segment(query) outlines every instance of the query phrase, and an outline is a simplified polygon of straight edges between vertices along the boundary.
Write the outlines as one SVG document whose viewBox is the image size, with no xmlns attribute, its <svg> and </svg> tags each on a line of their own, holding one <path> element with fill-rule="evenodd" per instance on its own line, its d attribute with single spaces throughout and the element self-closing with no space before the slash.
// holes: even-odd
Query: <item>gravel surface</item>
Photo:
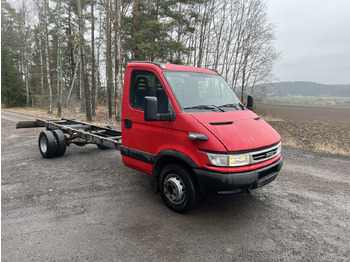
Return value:
<svg viewBox="0 0 350 262">
<path fill-rule="evenodd" d="M 174 213 L 164 206 L 158 194 L 153 194 L 153 178 L 123 166 L 119 152 L 111 150 L 99 150 L 94 144 L 81 147 L 70 145 L 62 158 L 42 159 L 38 149 L 38 136 L 41 129 L 15 129 L 14 121 L 29 120 L 26 117 L 2 111 L 2 150 L 1 154 L 2 230 L 2 261 L 213 261 L 350 261 L 350 222 L 349 169 L 350 157 L 331 155 L 287 147 L 283 148 L 284 166 L 276 180 L 263 188 L 253 191 L 253 196 L 243 195 L 221 199 L 203 198 L 198 208 L 184 215 Z"/>
</svg>

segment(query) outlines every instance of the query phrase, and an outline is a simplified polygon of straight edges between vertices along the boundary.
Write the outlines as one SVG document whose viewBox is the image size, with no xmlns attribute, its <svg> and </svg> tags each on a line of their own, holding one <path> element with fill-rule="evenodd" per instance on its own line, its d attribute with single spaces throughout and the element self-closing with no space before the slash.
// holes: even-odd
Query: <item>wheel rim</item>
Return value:
<svg viewBox="0 0 350 262">
<path fill-rule="evenodd" d="M 46 153 L 47 151 L 47 139 L 46 141 L 45 137 L 42 136 L 40 139 L 40 148 L 43 153 Z"/>
<path fill-rule="evenodd" d="M 166 177 L 164 184 L 164 193 L 167 198 L 173 203 L 176 204 L 181 204 L 185 199 L 186 190 L 185 192 L 185 186 L 181 178 L 174 174 L 171 174 Z"/>
</svg>

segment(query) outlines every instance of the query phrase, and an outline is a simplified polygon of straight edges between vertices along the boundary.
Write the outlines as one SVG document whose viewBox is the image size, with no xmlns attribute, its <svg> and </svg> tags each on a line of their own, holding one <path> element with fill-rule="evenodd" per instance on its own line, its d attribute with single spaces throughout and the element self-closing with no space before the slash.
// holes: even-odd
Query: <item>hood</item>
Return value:
<svg viewBox="0 0 350 262">
<path fill-rule="evenodd" d="M 254 113 L 249 110 L 243 110 L 241 111 L 236 111 L 217 113 L 200 113 L 192 114 L 192 116 L 208 129 L 212 134 L 218 138 L 228 151 L 238 151 L 256 149 L 274 144 L 280 141 L 281 139 L 280 135 L 266 122 Z"/>
</svg>

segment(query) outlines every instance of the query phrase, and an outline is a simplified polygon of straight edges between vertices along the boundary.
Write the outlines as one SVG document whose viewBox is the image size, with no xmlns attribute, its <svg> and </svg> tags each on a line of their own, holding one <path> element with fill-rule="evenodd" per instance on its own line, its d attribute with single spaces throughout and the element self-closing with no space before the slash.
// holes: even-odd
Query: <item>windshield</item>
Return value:
<svg viewBox="0 0 350 262">
<path fill-rule="evenodd" d="M 243 110 L 244 108 L 234 93 L 222 77 L 218 75 L 194 72 L 178 71 L 164 71 L 163 73 L 173 93 L 182 109 L 186 111 L 217 111 L 219 112 L 237 110 Z"/>
</svg>

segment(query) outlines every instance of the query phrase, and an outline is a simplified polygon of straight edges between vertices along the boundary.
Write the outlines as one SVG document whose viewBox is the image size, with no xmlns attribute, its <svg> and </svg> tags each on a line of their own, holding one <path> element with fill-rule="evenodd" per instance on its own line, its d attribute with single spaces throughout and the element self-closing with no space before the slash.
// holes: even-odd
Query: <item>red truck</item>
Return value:
<svg viewBox="0 0 350 262">
<path fill-rule="evenodd" d="M 167 207 L 177 212 L 183 213 L 191 209 L 197 204 L 201 194 L 212 195 L 230 195 L 261 187 L 273 181 L 279 173 L 283 163 L 281 153 L 281 137 L 272 127 L 252 111 L 253 99 L 249 97 L 247 108 L 242 104 L 222 77 L 213 70 L 186 66 L 151 62 L 131 62 L 126 66 L 122 106 L 122 132 L 108 127 L 101 127 L 66 119 L 49 121 L 40 120 L 30 123 L 18 123 L 17 127 L 45 126 L 48 130 L 40 132 L 39 141 L 39 148 L 43 157 L 63 156 L 65 147 L 71 143 L 79 144 L 94 143 L 103 149 L 109 147 L 120 150 L 123 162 L 126 166 L 155 177 L 157 189 Z"/>
</svg>

